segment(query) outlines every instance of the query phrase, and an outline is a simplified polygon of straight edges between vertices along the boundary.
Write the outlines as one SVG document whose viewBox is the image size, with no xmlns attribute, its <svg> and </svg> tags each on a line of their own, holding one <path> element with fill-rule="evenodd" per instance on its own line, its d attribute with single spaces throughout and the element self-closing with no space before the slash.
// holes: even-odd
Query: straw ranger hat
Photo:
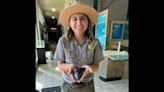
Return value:
<svg viewBox="0 0 164 92">
<path fill-rule="evenodd" d="M 86 14 L 89 18 L 91 22 L 91 26 L 94 26 L 96 24 L 98 16 L 98 12 L 93 8 L 89 6 L 82 4 L 78 2 L 75 2 L 75 3 L 68 7 L 62 10 L 59 16 L 59 22 L 66 28 L 70 27 L 69 26 L 69 20 L 71 15 L 77 13 L 82 13 Z"/>
</svg>

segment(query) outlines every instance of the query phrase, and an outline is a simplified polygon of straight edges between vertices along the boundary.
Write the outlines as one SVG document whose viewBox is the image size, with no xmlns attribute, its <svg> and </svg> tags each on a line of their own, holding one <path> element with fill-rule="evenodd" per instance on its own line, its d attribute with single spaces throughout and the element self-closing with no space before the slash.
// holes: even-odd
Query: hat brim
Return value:
<svg viewBox="0 0 164 92">
<path fill-rule="evenodd" d="M 64 26 L 62 27 L 68 28 L 69 26 L 69 19 L 72 14 L 79 13 L 83 13 L 87 15 L 91 22 L 91 26 L 94 26 L 97 22 L 98 13 L 97 12 L 94 8 L 90 7 L 89 6 L 78 3 L 74 5 L 67 8 L 62 11 L 61 12 L 59 16 L 59 22 Z"/>
</svg>

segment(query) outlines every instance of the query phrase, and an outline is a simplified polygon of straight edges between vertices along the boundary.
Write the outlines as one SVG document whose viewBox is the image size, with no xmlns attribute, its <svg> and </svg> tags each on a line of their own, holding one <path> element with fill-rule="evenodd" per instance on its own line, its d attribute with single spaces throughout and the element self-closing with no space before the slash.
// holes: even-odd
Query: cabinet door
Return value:
<svg viewBox="0 0 164 92">
<path fill-rule="evenodd" d="M 108 69 L 108 62 L 109 64 L 108 59 L 106 56 L 102 62 L 100 62 L 99 73 L 99 75 L 104 78 L 107 78 L 108 71 L 107 67 Z"/>
<path fill-rule="evenodd" d="M 114 60 L 114 61 L 110 59 L 109 60 L 107 74 L 107 78 L 111 78 L 122 77 L 123 75 L 125 63 L 125 61 L 118 60 Z"/>
</svg>

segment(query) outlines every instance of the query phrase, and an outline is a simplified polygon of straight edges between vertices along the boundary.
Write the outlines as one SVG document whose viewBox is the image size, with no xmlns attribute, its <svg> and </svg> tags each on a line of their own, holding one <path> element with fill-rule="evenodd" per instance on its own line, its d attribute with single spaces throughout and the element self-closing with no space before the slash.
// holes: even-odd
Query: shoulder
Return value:
<svg viewBox="0 0 164 92">
<path fill-rule="evenodd" d="M 99 40 L 96 38 L 92 40 L 93 43 L 97 45 L 98 44 L 100 44 Z"/>
<path fill-rule="evenodd" d="M 95 38 L 91 40 L 89 38 L 88 41 L 89 41 L 88 44 L 92 44 L 92 45 L 94 48 L 101 45 L 100 44 L 100 43 L 98 39 Z"/>
<path fill-rule="evenodd" d="M 63 35 L 59 38 L 59 42 L 66 42 L 67 40 L 67 38 Z"/>
</svg>

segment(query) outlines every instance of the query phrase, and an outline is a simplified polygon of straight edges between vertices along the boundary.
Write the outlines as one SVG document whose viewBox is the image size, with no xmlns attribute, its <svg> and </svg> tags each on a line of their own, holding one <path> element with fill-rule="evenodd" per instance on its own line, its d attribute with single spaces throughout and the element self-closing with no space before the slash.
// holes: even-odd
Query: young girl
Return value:
<svg viewBox="0 0 164 92">
<path fill-rule="evenodd" d="M 92 27 L 96 24 L 98 15 L 97 11 L 93 8 L 89 6 L 76 2 L 76 3 L 66 8 L 61 12 L 59 17 L 59 21 L 62 25 L 67 30 L 63 36 L 59 39 L 55 53 L 54 58 L 57 62 L 57 66 L 63 73 L 63 77 L 64 81 L 62 85 L 62 88 L 63 92 L 95 92 L 94 85 L 93 76 L 94 78 L 94 72 L 98 71 L 99 66 L 99 62 L 103 60 L 104 59 L 100 43 L 94 36 L 91 32 L 92 31 Z M 78 80 L 74 75 L 74 70 L 78 68 L 85 68 L 85 70 L 81 77 Z"/>
</svg>

